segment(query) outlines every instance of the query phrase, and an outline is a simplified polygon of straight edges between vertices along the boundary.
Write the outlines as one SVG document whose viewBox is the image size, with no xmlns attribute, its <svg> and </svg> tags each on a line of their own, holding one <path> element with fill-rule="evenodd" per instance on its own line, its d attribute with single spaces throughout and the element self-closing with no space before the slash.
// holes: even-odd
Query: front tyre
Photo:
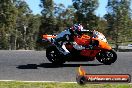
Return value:
<svg viewBox="0 0 132 88">
<path fill-rule="evenodd" d="M 49 46 L 46 50 L 46 56 L 48 60 L 54 64 L 59 65 L 65 63 L 64 57 L 63 59 L 62 56 L 58 50 L 55 46 Z"/>
<path fill-rule="evenodd" d="M 98 53 L 96 57 L 98 61 L 106 65 L 111 65 L 113 63 L 117 60 L 117 55 L 115 51 L 114 50 L 110 50 L 108 51 L 102 51 L 99 53 Z"/>
</svg>

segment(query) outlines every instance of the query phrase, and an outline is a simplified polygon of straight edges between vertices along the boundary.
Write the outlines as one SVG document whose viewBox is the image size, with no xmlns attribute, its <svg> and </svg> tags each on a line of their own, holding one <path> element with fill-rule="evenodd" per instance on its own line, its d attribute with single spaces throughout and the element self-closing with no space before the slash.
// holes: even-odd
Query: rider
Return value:
<svg viewBox="0 0 132 88">
<path fill-rule="evenodd" d="M 64 54 L 64 55 L 68 55 L 71 53 L 66 49 L 65 44 L 67 42 L 72 42 L 74 48 L 78 50 L 80 50 L 88 48 L 89 47 L 81 46 L 83 45 L 78 45 L 74 40 L 74 36 L 80 36 L 83 32 L 87 32 L 91 34 L 93 34 L 93 32 L 88 30 L 83 29 L 83 26 L 80 24 L 75 24 L 70 28 L 69 28 L 64 31 L 63 31 L 59 34 L 57 36 L 54 40 L 54 44 L 57 46 L 58 50 Z M 91 48 L 92 47 L 90 43 L 89 48 Z"/>
</svg>

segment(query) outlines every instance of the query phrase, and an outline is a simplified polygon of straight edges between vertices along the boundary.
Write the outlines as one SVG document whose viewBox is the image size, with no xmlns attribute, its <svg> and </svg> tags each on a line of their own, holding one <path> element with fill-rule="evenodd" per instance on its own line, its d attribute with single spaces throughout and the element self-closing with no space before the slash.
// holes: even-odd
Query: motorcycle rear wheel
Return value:
<svg viewBox="0 0 132 88">
<path fill-rule="evenodd" d="M 65 63 L 65 61 L 62 57 L 62 56 L 56 47 L 57 46 L 50 45 L 52 46 L 49 46 L 46 50 L 46 56 L 49 61 L 56 65 L 60 65 L 64 63 Z"/>
<path fill-rule="evenodd" d="M 117 59 L 117 55 L 115 51 L 114 50 L 110 50 L 108 51 L 101 51 L 101 52 L 97 54 L 96 59 L 100 62 L 106 65 L 110 65 L 116 61 Z"/>
</svg>

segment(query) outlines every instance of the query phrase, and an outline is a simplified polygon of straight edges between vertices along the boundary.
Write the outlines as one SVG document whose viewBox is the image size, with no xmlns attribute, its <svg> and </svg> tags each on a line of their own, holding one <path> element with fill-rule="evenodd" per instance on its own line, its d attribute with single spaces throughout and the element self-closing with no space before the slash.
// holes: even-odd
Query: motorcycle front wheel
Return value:
<svg viewBox="0 0 132 88">
<path fill-rule="evenodd" d="M 62 57 L 62 56 L 56 47 L 57 46 L 49 46 L 46 50 L 46 56 L 48 60 L 54 64 L 59 65 L 65 63 L 65 61 Z"/>
<path fill-rule="evenodd" d="M 102 51 L 97 54 L 96 59 L 100 62 L 106 65 L 110 65 L 116 61 L 117 59 L 117 55 L 115 51 L 113 50 L 110 50 L 106 51 Z"/>
</svg>

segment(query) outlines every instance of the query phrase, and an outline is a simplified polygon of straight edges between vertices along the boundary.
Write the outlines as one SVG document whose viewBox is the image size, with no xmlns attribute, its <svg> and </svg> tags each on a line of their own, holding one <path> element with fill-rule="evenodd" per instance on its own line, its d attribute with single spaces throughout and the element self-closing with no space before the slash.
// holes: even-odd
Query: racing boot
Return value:
<svg viewBox="0 0 132 88">
<path fill-rule="evenodd" d="M 64 43 L 60 49 L 60 51 L 63 55 L 65 59 L 70 59 L 71 58 L 71 54 L 66 48 Z"/>
<path fill-rule="evenodd" d="M 54 43 L 57 48 L 62 54 L 66 56 L 67 55 L 70 53 L 66 48 L 64 44 L 62 42 L 58 42 L 54 41 Z"/>
</svg>

